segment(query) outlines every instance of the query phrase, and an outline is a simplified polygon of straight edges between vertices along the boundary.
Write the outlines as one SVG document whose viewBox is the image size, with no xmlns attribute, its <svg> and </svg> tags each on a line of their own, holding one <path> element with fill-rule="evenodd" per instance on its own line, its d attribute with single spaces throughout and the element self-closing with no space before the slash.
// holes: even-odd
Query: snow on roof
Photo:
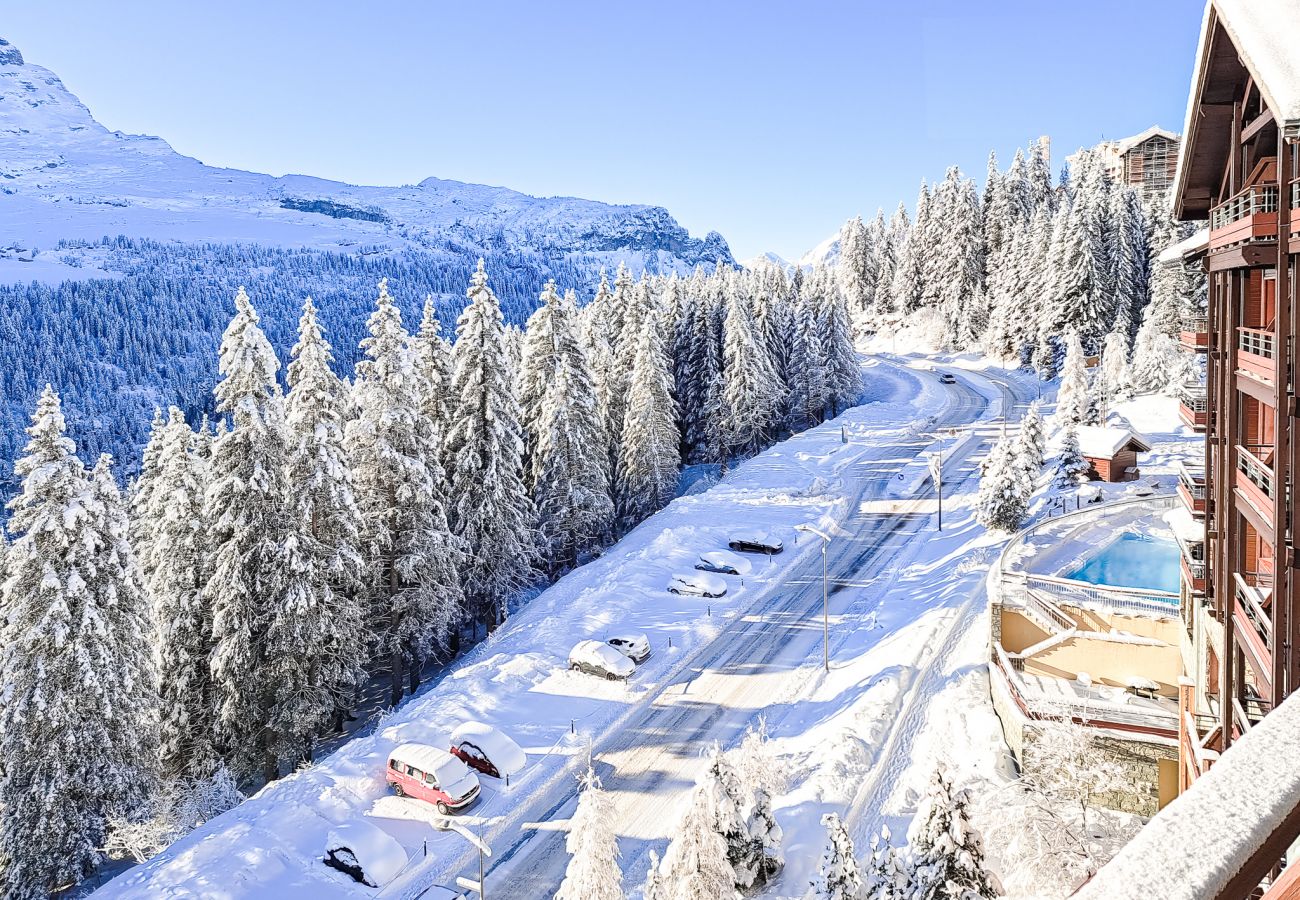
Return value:
<svg viewBox="0 0 1300 900">
<path fill-rule="evenodd" d="M 1176 133 L 1153 125 L 1137 135 L 1121 139 L 1116 142 L 1118 154 L 1123 154 L 1152 137 L 1161 136 L 1171 140 L 1178 140 L 1180 136 Z"/>
<path fill-rule="evenodd" d="M 1203 521 L 1197 520 L 1187 508 L 1181 504 L 1164 514 L 1163 519 L 1171 528 L 1180 541 L 1184 543 L 1203 543 L 1205 539 L 1205 526 Z"/>
<path fill-rule="evenodd" d="M 1295 49 L 1300 43 L 1300 5 L 1293 0 L 1212 0 L 1220 22 L 1231 39 L 1244 66 L 1250 73 L 1270 109 L 1280 124 L 1300 123 L 1300 56 Z"/>
<path fill-rule="evenodd" d="M 1111 426 L 1082 426 L 1076 429 L 1081 453 L 1085 456 L 1093 458 L 1111 458 L 1122 449 L 1132 443 L 1138 452 L 1146 452 L 1152 448 L 1140 435 L 1130 429 Z"/>
<path fill-rule="evenodd" d="M 1293 695 L 1229 748 L 1214 766 L 1177 799 L 1158 813 L 1116 856 L 1073 896 L 1078 900 L 1145 900 L 1154 896 L 1170 900 L 1192 900 L 1219 895 L 1246 862 L 1300 804 L 1300 768 L 1294 761 L 1295 738 L 1300 732 L 1300 695 Z"/>
<path fill-rule="evenodd" d="M 1158 263 L 1169 264 L 1182 262 L 1186 256 L 1207 249 L 1209 242 L 1209 228 L 1202 228 L 1197 231 L 1187 238 L 1169 246 L 1158 255 Z"/>
<path fill-rule="evenodd" d="M 342 849 L 350 851 L 360 865 L 366 881 L 373 886 L 382 887 L 398 875 L 408 862 L 407 852 L 396 839 L 378 827 L 364 820 L 354 820 L 334 827 L 328 833 L 325 852 Z"/>
<path fill-rule="evenodd" d="M 390 755 L 390 759 L 395 759 L 414 766 L 424 772 L 438 772 L 441 781 L 441 774 L 448 768 L 464 767 L 464 763 L 443 749 L 423 744 L 407 743 L 395 748 Z"/>
<path fill-rule="evenodd" d="M 481 722 L 469 721 L 462 724 L 455 729 L 451 738 L 451 744 L 455 746 L 466 740 L 483 751 L 501 774 L 514 774 L 522 770 L 526 764 L 526 755 L 516 742 L 494 727 Z"/>
</svg>

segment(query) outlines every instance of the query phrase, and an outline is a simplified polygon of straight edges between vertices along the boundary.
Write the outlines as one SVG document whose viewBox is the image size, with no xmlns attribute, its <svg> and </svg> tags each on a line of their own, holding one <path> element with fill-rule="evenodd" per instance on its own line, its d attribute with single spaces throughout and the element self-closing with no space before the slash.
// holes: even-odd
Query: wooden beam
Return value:
<svg viewBox="0 0 1300 900">
<path fill-rule="evenodd" d="M 1300 807 L 1295 807 L 1280 824 L 1256 849 L 1248 859 L 1240 862 L 1237 872 L 1220 892 L 1216 894 L 1214 900 L 1240 900 L 1253 895 L 1260 882 L 1277 866 L 1300 831 Z"/>
<path fill-rule="evenodd" d="M 1274 115 L 1271 109 L 1266 108 L 1263 112 L 1243 128 L 1239 139 L 1241 144 L 1249 143 L 1263 128 L 1274 122 Z"/>
</svg>

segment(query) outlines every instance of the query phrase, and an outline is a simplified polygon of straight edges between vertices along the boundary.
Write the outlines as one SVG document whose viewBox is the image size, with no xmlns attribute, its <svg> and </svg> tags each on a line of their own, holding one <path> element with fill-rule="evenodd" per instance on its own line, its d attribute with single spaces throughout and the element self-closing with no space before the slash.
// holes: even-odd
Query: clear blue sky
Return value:
<svg viewBox="0 0 1300 900">
<path fill-rule="evenodd" d="M 530 193 L 663 205 L 696 235 L 718 229 L 742 259 L 767 249 L 795 258 L 837 229 L 846 218 L 913 201 L 920 178 L 936 179 L 953 162 L 982 181 L 987 152 L 995 149 L 1004 165 L 1018 146 L 1043 133 L 1053 136 L 1054 163 L 1081 145 L 1137 132 L 1154 123 L 1181 131 L 1202 0 L 1010 0 L 899 0 L 895 2 L 538 2 L 306 2 L 223 0 L 219 3 L 61 0 L 56 3 L 5 3 L 0 30 L 32 62 L 53 69 L 108 128 L 161 135 L 180 151 L 210 163 L 278 174 L 302 173 L 366 184 L 402 184 L 430 176 L 507 186 Z"/>
</svg>

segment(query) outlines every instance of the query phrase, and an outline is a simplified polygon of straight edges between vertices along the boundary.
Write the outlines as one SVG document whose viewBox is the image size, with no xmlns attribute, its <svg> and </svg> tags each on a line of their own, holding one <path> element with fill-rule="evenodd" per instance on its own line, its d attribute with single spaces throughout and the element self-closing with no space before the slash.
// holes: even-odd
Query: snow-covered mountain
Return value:
<svg viewBox="0 0 1300 900">
<path fill-rule="evenodd" d="M 107 235 L 175 241 L 251 242 L 280 247 L 352 251 L 359 249 L 443 249 L 450 240 L 463 247 L 605 254 L 661 270 L 734 262 L 726 242 L 717 232 L 695 239 L 662 208 L 642 205 L 614 205 L 574 198 L 536 198 L 509 189 L 428 178 L 418 184 L 395 187 L 358 186 L 301 175 L 279 177 L 209 166 L 178 153 L 162 138 L 111 132 L 99 123 L 52 71 L 25 62 L 18 48 L 0 39 L 0 196 L 0 280 L 58 280 L 90 274 L 38 256 L 64 239 L 95 240 Z"/>
</svg>

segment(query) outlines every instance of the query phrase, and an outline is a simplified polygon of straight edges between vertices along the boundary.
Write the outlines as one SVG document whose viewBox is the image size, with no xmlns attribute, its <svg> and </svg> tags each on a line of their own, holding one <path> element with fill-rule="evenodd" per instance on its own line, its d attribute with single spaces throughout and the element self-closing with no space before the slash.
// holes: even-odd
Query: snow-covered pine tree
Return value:
<svg viewBox="0 0 1300 900">
<path fill-rule="evenodd" d="M 401 317 L 384 280 L 380 281 L 376 306 L 367 323 L 368 335 L 360 344 L 365 357 L 358 363 L 353 394 L 358 416 L 346 424 L 345 443 L 352 464 L 357 504 L 362 516 L 363 555 L 369 562 L 367 621 L 375 634 L 375 651 L 390 661 L 391 703 L 399 702 L 406 682 L 415 691 L 424 662 L 446 644 L 450 632 L 462 620 L 464 600 L 459 573 L 463 571 L 464 546 L 451 532 L 438 485 L 433 424 L 419 412 L 422 389 Z M 509 377 L 509 367 L 503 363 L 494 377 Z"/>
<path fill-rule="evenodd" d="M 985 187 L 980 200 L 981 227 L 985 243 L 985 250 L 990 258 L 1000 253 L 1008 236 L 1003 233 L 1007 218 L 1004 211 L 1006 201 L 1001 186 L 1003 177 L 998 167 L 996 152 L 991 150 L 987 158 Z"/>
<path fill-rule="evenodd" d="M 978 523 L 989 529 L 1009 533 L 1017 532 L 1026 517 L 1032 484 L 1026 478 L 1027 465 L 1021 454 L 1021 445 L 1015 436 L 1007 435 L 998 440 L 991 450 L 982 470 L 976 505 L 976 516 Z"/>
<path fill-rule="evenodd" d="M 159 697 L 154 653 L 155 639 L 154 621 L 130 537 L 127 504 L 113 476 L 111 456 L 102 453 L 89 478 L 89 495 L 94 543 L 86 566 L 91 597 L 76 626 L 88 635 L 73 644 L 85 653 L 82 662 L 95 671 L 91 678 L 95 688 L 80 708 L 90 729 L 97 728 L 99 748 L 107 761 L 105 808 L 117 816 L 136 817 L 144 811 L 147 796 L 157 787 L 159 739 Z M 83 731 L 82 737 L 93 740 L 97 737 Z"/>
<path fill-rule="evenodd" d="M 453 529 L 466 543 L 469 557 L 461 569 L 466 598 L 473 615 L 493 630 L 506 619 L 508 598 L 534 580 L 537 554 L 536 513 L 523 480 L 523 448 L 521 414 L 504 345 L 503 320 L 498 300 L 488 285 L 485 268 L 481 260 L 467 291 L 469 302 L 459 318 L 454 349 L 452 395 L 455 405 L 447 440 L 453 468 L 450 474 Z"/>
<path fill-rule="evenodd" d="M 783 837 L 783 830 L 776 820 L 772 805 L 772 797 L 761 785 L 753 790 L 753 800 L 747 824 L 755 856 L 755 884 L 760 885 L 767 883 L 784 867 L 784 855 L 781 848 Z"/>
<path fill-rule="evenodd" d="M 153 535 L 152 521 L 148 512 L 157 508 L 156 495 L 159 491 L 160 469 L 159 457 L 166 421 L 161 408 L 156 406 L 150 428 L 149 438 L 142 452 L 140 471 L 129 487 L 129 501 L 131 513 L 132 542 L 144 571 L 148 572 L 146 560 L 149 554 L 149 545 Z"/>
<path fill-rule="evenodd" d="M 619 852 L 613 827 L 611 805 L 594 770 L 589 767 L 580 780 L 581 786 L 576 808 L 571 818 L 569 831 L 566 837 L 566 848 L 571 857 L 555 900 L 623 900 L 622 875 L 618 862 Z"/>
<path fill-rule="evenodd" d="M 646 877 L 643 883 L 642 892 L 642 900 L 671 900 L 671 889 L 664 879 L 661 862 L 657 852 L 652 849 L 649 853 L 649 861 Z"/>
<path fill-rule="evenodd" d="M 1100 219 L 1086 203 L 1076 200 L 1062 216 L 1059 242 L 1053 246 L 1051 299 L 1055 307 L 1054 326 L 1056 332 L 1075 331 L 1092 347 L 1110 327 L 1114 317 L 1112 297 L 1107 291 L 1107 284 L 1101 277 L 1108 264 L 1105 237 L 1100 225 Z"/>
<path fill-rule="evenodd" d="M 660 869 L 667 900 L 731 900 L 740 896 L 734 885 L 734 871 L 728 860 L 727 844 L 715 829 L 715 813 L 712 802 L 712 793 L 707 786 L 698 785 L 692 794 L 686 815 L 678 826 L 664 856 Z"/>
<path fill-rule="evenodd" d="M 209 463 L 200 453 L 201 436 L 189 429 L 180 410 L 173 406 L 161 435 L 158 459 L 160 490 L 153 493 L 150 505 L 136 508 L 136 522 L 146 522 L 150 536 L 142 562 L 158 635 L 158 656 L 160 704 L 161 764 L 165 778 L 206 777 L 216 770 L 219 760 L 215 745 L 215 708 L 210 657 L 213 649 L 211 612 L 203 595 L 209 569 L 207 523 L 204 513 L 204 495 Z"/>
<path fill-rule="evenodd" d="M 421 396 L 420 410 L 432 432 L 432 451 L 437 455 L 438 469 L 442 474 L 438 488 L 445 501 L 447 487 L 445 480 L 447 461 L 442 458 L 443 441 L 448 425 L 448 398 L 450 389 L 452 368 L 451 345 L 441 334 L 441 325 L 433 295 L 425 297 L 421 321 L 418 331 L 411 339 L 410 343 L 414 357 L 415 370 L 421 384 Z"/>
<path fill-rule="evenodd" d="M 984 261 L 978 193 L 973 183 L 962 177 L 959 169 L 951 166 L 939 190 L 944 224 L 942 236 L 934 251 L 936 276 L 939 280 L 937 299 L 947 327 L 947 346 L 966 349 L 975 345 L 987 324 L 987 311 L 982 292 Z"/>
<path fill-rule="evenodd" d="M 794 327 L 790 365 L 791 378 L 788 428 L 794 433 L 820 423 L 824 418 L 829 399 L 826 380 L 825 355 L 816 301 L 806 286 L 794 298 Z"/>
<path fill-rule="evenodd" d="M 547 566 L 553 575 L 576 567 L 583 558 L 609 540 L 613 532 L 614 506 L 608 491 L 609 481 L 603 449 L 602 423 L 596 393 L 576 331 L 576 299 L 571 292 L 555 302 L 549 329 L 553 337 L 552 366 L 540 408 L 532 420 L 533 448 L 528 475 Z M 533 349 L 533 365 L 537 364 L 540 348 Z"/>
<path fill-rule="evenodd" d="M 872 837 L 871 850 L 863 876 L 861 900 L 911 900 L 913 887 L 906 862 L 901 853 L 891 845 L 892 836 L 887 825 L 883 825 L 879 834 Z"/>
<path fill-rule="evenodd" d="M 1112 255 L 1114 295 L 1114 315 L 1110 333 L 1118 332 L 1124 336 L 1124 348 L 1126 357 L 1131 339 L 1135 333 L 1150 292 L 1150 249 L 1147 238 L 1147 226 L 1139 195 L 1131 187 L 1113 191 L 1111 198 L 1111 217 L 1113 221 L 1114 250 Z"/>
<path fill-rule="evenodd" d="M 1041 139 L 1032 144 L 1028 173 L 1034 208 L 1047 207 L 1049 212 L 1055 212 L 1055 193 L 1052 182 L 1051 165 L 1047 146 Z"/>
<path fill-rule="evenodd" d="M 970 820 L 968 791 L 954 790 L 948 777 L 939 769 L 932 778 L 908 836 L 912 853 L 912 875 L 914 882 L 914 896 L 919 900 L 972 900 L 998 897 L 985 866 L 981 838 Z"/>
<path fill-rule="evenodd" d="M 859 402 L 863 389 L 861 365 L 854 344 L 843 299 L 830 279 L 818 279 L 822 291 L 813 295 L 817 304 L 816 315 L 821 344 L 827 404 L 833 417 Z"/>
<path fill-rule="evenodd" d="M 812 881 L 813 896 L 820 900 L 858 900 L 862 885 L 862 879 L 852 840 L 837 813 L 827 813 L 821 817 L 821 822 L 826 831 L 826 841 L 817 872 Z"/>
<path fill-rule="evenodd" d="M 1086 481 L 1091 465 L 1082 454 L 1079 443 L 1077 429 L 1073 424 L 1067 424 L 1063 432 L 1061 449 L 1058 455 L 1056 469 L 1056 483 L 1062 487 L 1074 487 Z"/>
<path fill-rule="evenodd" d="M 1120 322 L 1107 336 L 1103 348 L 1102 357 L 1096 378 L 1098 390 L 1103 403 L 1103 419 L 1113 403 L 1126 398 L 1129 379 L 1128 350 L 1128 334 L 1124 323 Z"/>
<path fill-rule="evenodd" d="M 236 312 L 222 337 L 219 362 L 220 379 L 215 389 L 218 410 L 231 416 L 231 429 L 214 442 L 204 516 L 209 528 L 210 570 L 203 601 L 211 608 L 213 644 L 211 660 L 218 744 L 223 757 L 238 776 L 247 777 L 260 769 L 268 779 L 277 777 L 278 769 L 266 728 L 274 686 L 265 680 L 265 629 L 285 593 L 284 551 L 292 520 L 287 472 L 289 443 L 277 373 L 279 363 L 247 295 L 241 288 L 235 299 Z"/>
<path fill-rule="evenodd" d="M 91 487 L 66 430 L 59 396 L 47 384 L 38 402 L 23 455 L 14 465 L 20 491 L 8 504 L 11 516 L 8 527 L 15 540 L 7 555 L 7 578 L 0 590 L 0 606 L 5 612 L 0 653 L 0 808 L 0 880 L 5 898 L 37 900 L 86 877 L 99 865 L 107 820 L 118 797 L 116 750 L 105 741 L 104 705 L 117 699 L 100 693 L 101 687 L 116 687 L 114 646 L 107 633 L 93 569 L 97 526 Z"/>
<path fill-rule="evenodd" d="M 1058 423 L 1077 425 L 1083 424 L 1087 411 L 1089 391 L 1089 380 L 1080 339 L 1078 332 L 1070 332 L 1066 338 L 1066 356 L 1057 398 L 1056 419 Z"/>
<path fill-rule="evenodd" d="M 926 291 L 924 260 L 928 251 L 923 242 L 929 233 L 930 194 L 927 184 L 922 180 L 916 203 L 914 220 L 900 243 L 891 289 L 891 299 L 899 316 L 904 317 L 923 306 Z"/>
<path fill-rule="evenodd" d="M 597 407 L 602 423 L 602 445 L 605 449 L 608 490 L 612 496 L 614 489 L 614 475 L 617 464 L 622 425 L 620 398 L 615 396 L 617 364 L 611 339 L 611 292 L 606 274 L 602 268 L 598 288 L 593 300 L 582 309 L 580 332 L 597 398 Z"/>
<path fill-rule="evenodd" d="M 1025 462 L 1027 474 L 1035 478 L 1045 459 L 1046 439 L 1040 401 L 1036 400 L 1030 403 L 1020 425 L 1021 455 Z"/>
<path fill-rule="evenodd" d="M 291 435 L 288 474 L 291 500 L 298 528 L 286 555 L 292 589 L 274 612 L 268 630 L 268 658 L 278 662 L 277 700 L 272 709 L 271 725 L 281 759 L 311 759 L 314 740 L 351 705 L 356 688 L 361 683 L 372 637 L 361 599 L 365 583 L 361 550 L 363 522 L 355 497 L 351 464 L 344 445 L 345 387 L 331 368 L 332 350 L 321 329 L 313 300 L 306 298 L 288 368 L 289 390 L 285 401 L 286 419 Z"/>
<path fill-rule="evenodd" d="M 618 516 L 624 533 L 667 504 L 675 494 L 680 466 L 679 441 L 672 387 L 671 363 L 664 349 L 664 336 L 656 317 L 652 315 L 645 318 L 632 369 L 618 472 Z"/>
<path fill-rule="evenodd" d="M 723 354 L 726 385 L 726 401 L 729 418 L 726 425 L 732 454 L 744 457 L 756 455 L 766 446 L 780 412 L 784 391 L 770 360 L 765 340 L 758 332 L 749 306 L 741 292 L 733 287 L 727 298 Z"/>
<path fill-rule="evenodd" d="M 744 889 L 753 885 L 763 869 L 763 848 L 750 834 L 747 810 L 752 804 L 752 793 L 747 791 L 735 766 L 716 742 L 709 751 L 708 764 L 696 784 L 709 791 L 714 812 L 714 828 L 727 844 L 727 859 L 734 870 L 736 887 Z"/>
<path fill-rule="evenodd" d="M 879 245 L 875 293 L 876 315 L 876 328 L 893 330 L 899 323 L 899 305 L 893 292 L 894 282 L 903 245 L 910 227 L 906 206 L 901 201 L 887 224 L 885 240 Z"/>
<path fill-rule="evenodd" d="M 862 329 L 873 309 L 874 289 L 877 273 L 876 248 L 872 241 L 871 234 L 859 215 L 843 224 L 839 234 L 839 261 L 835 269 L 841 292 L 845 298 L 851 320 L 855 328 Z"/>
</svg>

